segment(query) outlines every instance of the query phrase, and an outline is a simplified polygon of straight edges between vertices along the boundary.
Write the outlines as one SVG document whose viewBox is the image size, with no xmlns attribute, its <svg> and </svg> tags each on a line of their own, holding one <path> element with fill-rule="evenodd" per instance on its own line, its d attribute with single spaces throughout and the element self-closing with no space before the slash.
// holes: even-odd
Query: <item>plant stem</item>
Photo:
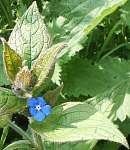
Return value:
<svg viewBox="0 0 130 150">
<path fill-rule="evenodd" d="M 35 143 L 37 144 L 38 150 L 45 150 L 44 145 L 43 147 L 43 143 L 40 135 L 39 135 L 35 132 L 33 132 Z"/>
<path fill-rule="evenodd" d="M 31 145 L 32 144 L 35 148 L 36 147 L 35 143 L 33 141 L 27 133 L 15 124 L 12 122 L 10 120 L 8 124 L 9 126 L 10 127 L 23 137 L 25 139 L 29 141 Z"/>
<path fill-rule="evenodd" d="M 130 43 L 123 43 L 119 45 L 110 51 L 105 54 L 100 60 L 102 60 L 113 53 L 114 52 L 121 48 L 122 47 L 130 45 Z"/>
<path fill-rule="evenodd" d="M 106 47 L 109 43 L 110 42 L 114 32 L 118 27 L 120 24 L 121 26 L 122 21 L 120 19 L 113 27 L 110 31 L 105 41 L 98 54 L 97 55 L 97 59 L 96 59 L 98 62 L 102 54 L 105 50 Z"/>
<path fill-rule="evenodd" d="M 0 150 L 2 150 L 7 136 L 8 135 L 8 131 L 9 127 L 7 126 L 3 128 L 3 132 L 1 136 L 0 145 Z"/>
</svg>

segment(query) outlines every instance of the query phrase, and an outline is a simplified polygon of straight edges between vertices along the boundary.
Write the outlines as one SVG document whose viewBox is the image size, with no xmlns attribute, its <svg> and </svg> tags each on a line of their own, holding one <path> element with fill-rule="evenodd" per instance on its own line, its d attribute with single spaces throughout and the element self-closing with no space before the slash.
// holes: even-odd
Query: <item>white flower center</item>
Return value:
<svg viewBox="0 0 130 150">
<path fill-rule="evenodd" d="M 37 105 L 36 108 L 37 111 L 41 110 L 41 106 L 39 105 Z"/>
</svg>

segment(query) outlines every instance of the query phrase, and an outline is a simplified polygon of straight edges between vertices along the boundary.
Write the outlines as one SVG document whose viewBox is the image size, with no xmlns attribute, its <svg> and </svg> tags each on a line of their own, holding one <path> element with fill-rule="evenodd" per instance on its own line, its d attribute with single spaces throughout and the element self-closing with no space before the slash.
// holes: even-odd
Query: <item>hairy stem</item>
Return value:
<svg viewBox="0 0 130 150">
<path fill-rule="evenodd" d="M 35 147 L 36 147 L 34 142 L 33 141 L 27 133 L 15 124 L 12 122 L 10 120 L 8 124 L 9 126 L 10 127 L 14 130 L 25 139 L 29 141 L 31 144 L 32 145 Z"/>
</svg>

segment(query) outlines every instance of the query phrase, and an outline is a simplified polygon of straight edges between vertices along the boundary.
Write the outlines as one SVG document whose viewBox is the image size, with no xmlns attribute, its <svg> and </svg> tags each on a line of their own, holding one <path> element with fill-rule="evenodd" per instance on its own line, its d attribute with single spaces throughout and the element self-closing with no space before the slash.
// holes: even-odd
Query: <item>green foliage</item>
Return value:
<svg viewBox="0 0 130 150">
<path fill-rule="evenodd" d="M 6 74 L 5 72 L 5 69 L 3 65 L 3 52 L 2 47 L 3 49 L 2 44 L 0 44 L 0 86 L 7 85 L 9 84 L 9 80 L 8 82 Z"/>
<path fill-rule="evenodd" d="M 54 72 L 52 78 L 52 82 L 59 86 L 60 85 L 61 77 L 62 68 L 61 67 L 57 62 L 55 65 L 55 67 Z"/>
<path fill-rule="evenodd" d="M 3 57 L 6 71 L 8 77 L 11 82 L 13 82 L 15 79 L 15 77 L 18 72 L 20 67 L 22 67 L 22 60 L 20 56 L 12 49 L 10 47 L 7 42 L 3 39 L 2 38 L 3 45 L 3 49 L 4 49 L 3 53 Z"/>
<path fill-rule="evenodd" d="M 63 88 L 63 85 L 59 86 L 56 88 L 56 89 L 48 91 L 44 94 L 44 98 L 47 99 L 45 100 L 51 104 L 51 106 L 55 106 L 56 103 L 61 92 Z"/>
<path fill-rule="evenodd" d="M 35 86 L 34 87 L 34 91 L 38 89 L 40 89 L 41 86 L 42 90 L 46 85 L 45 86 L 45 82 L 48 82 L 45 80 L 50 80 L 52 76 L 50 77 L 48 77 L 50 73 L 51 72 L 52 72 L 54 65 L 56 61 L 57 56 L 60 51 L 65 48 L 66 44 L 65 46 L 65 43 L 61 43 L 57 44 L 53 46 L 45 52 L 40 56 L 37 58 L 36 63 L 35 62 L 32 68 L 33 70 L 33 75 L 36 76 L 37 80 L 37 82 Z"/>
<path fill-rule="evenodd" d="M 104 92 L 111 89 L 111 88 L 119 83 L 120 82 L 129 79 L 129 71 L 130 61 L 122 60 L 118 58 L 110 58 L 110 57 L 106 59 L 101 61 L 101 62 L 94 64 L 89 60 L 79 58 L 75 58 L 66 65 L 63 69 L 63 73 L 62 78 L 64 85 L 64 94 L 67 94 L 68 96 L 72 96 L 79 97 L 80 95 L 89 96 L 87 95 L 94 96 Z"/>
<path fill-rule="evenodd" d="M 3 149 L 4 144 L 6 140 L 8 134 L 9 128 L 10 127 L 6 126 L 3 128 L 3 130 L 0 141 L 0 149 Z"/>
<path fill-rule="evenodd" d="M 30 143 L 26 140 L 21 140 L 14 142 L 10 144 L 2 150 L 7 150 L 20 149 L 28 149 L 26 150 L 31 149 L 32 149 L 32 147 Z"/>
<path fill-rule="evenodd" d="M 46 149 L 59 149 L 64 150 L 68 149 L 75 150 L 92 150 L 95 146 L 95 150 L 101 149 L 105 150 L 109 149 L 113 150 L 117 150 L 121 144 L 129 148 L 126 138 L 129 134 L 130 106 L 130 84 L 130 68 L 129 35 L 129 1 L 119 11 L 103 20 L 103 18 L 115 11 L 120 6 L 124 4 L 127 0 L 62 0 L 44 1 L 38 0 L 39 11 L 35 2 L 30 5 L 31 1 L 28 2 L 21 0 L 16 3 L 17 7 L 12 16 L 12 3 L 9 11 L 9 6 L 5 9 L 1 8 L 5 15 L 5 23 L 9 24 L 14 21 L 12 17 L 15 15 L 22 18 L 16 19 L 16 24 L 9 38 L 9 43 L 3 41 L 4 45 L 4 53 L 0 50 L 0 77 L 0 86 L 12 87 L 13 91 L 4 87 L 0 87 L 0 127 L 5 126 L 8 122 L 8 125 L 22 136 L 24 140 L 17 141 L 7 146 L 4 150 L 15 149 L 34 149 L 43 150 L 44 145 Z M 43 122 L 39 122 L 29 119 L 30 123 L 30 133 L 26 133 L 16 125 L 10 121 L 13 113 L 18 112 L 22 112 L 27 118 L 29 115 L 26 111 L 26 102 L 24 98 L 29 98 L 33 96 L 35 97 L 43 95 L 47 102 L 52 105 L 52 114 L 46 118 Z M 13 85 L 9 85 L 4 70 L 5 70 Z M 39 10 L 43 13 L 48 29 L 47 29 Z M 123 46 L 126 53 L 120 55 L 119 48 L 121 51 Z M 86 100 L 83 102 L 65 102 L 63 101 L 72 101 L 77 101 Z M 5 68 L 4 69 L 2 54 L 4 57 Z M 5 3 L 1 0 L 0 6 Z M 83 50 L 75 56 L 76 52 Z M 51 45 L 51 38 L 52 40 L 54 45 Z M 87 100 L 86 97 L 93 97 Z M 27 9 L 27 5 L 31 6 Z M 62 87 L 64 91 L 61 93 Z M 44 4 L 43 9 L 41 4 Z M 111 144 L 111 141 L 116 142 Z M 100 140 L 107 140 L 105 142 Z M 63 104 L 59 105 L 62 101 Z M 90 33 L 93 29 L 95 30 Z M 129 59 L 126 60 L 121 58 Z M 16 97 L 21 97 L 21 99 Z"/>
<path fill-rule="evenodd" d="M 14 20 L 13 16 L 14 18 L 12 8 L 12 4 L 14 0 L 10 1 L 11 0 L 1 0 L 0 3 L 0 33 L 2 33 L 7 32 L 7 28 L 12 27 L 14 21 L 13 18 Z"/>
<path fill-rule="evenodd" d="M 9 119 L 10 119 L 12 114 L 15 112 L 17 112 L 21 110 L 25 107 L 25 101 L 19 99 L 15 97 L 15 95 L 11 92 L 12 91 L 4 88 L 0 88 L 0 123 L 1 121 L 0 127 L 6 126 L 4 125 L 7 124 Z"/>
<path fill-rule="evenodd" d="M 21 68 L 20 68 L 19 72 L 16 74 L 15 81 L 13 83 L 12 87 L 13 91 L 16 95 L 16 96 L 24 98 L 26 98 L 26 94 L 28 95 L 30 92 L 33 85 L 32 84 L 32 76 L 31 71 L 27 68 L 29 67 L 25 66 Z"/>
<path fill-rule="evenodd" d="M 97 142 L 97 140 L 92 140 L 88 141 L 82 142 L 66 143 L 52 143 L 45 141 L 44 144 L 47 149 L 53 150 L 57 149 L 64 150 L 69 150 L 67 149 L 72 150 L 82 150 L 80 149 L 85 150 L 92 150 L 96 144 Z"/>
<path fill-rule="evenodd" d="M 50 38 L 47 30 L 42 17 L 39 12 L 35 1 L 28 9 L 24 14 L 17 22 L 9 38 L 9 45 L 23 58 L 23 61 L 24 59 L 30 68 L 33 61 L 38 57 L 40 53 L 50 47 Z"/>
<path fill-rule="evenodd" d="M 52 113 L 50 117 L 48 117 L 45 121 L 41 123 L 35 122 L 31 124 L 31 127 L 47 140 L 54 142 L 70 142 L 97 139 L 97 140 L 101 139 L 108 140 L 120 143 L 128 147 L 127 143 L 122 133 L 118 130 L 116 126 L 101 113 L 96 111 L 93 106 L 90 105 L 86 103 L 74 102 L 70 102 L 63 104 L 54 108 Z"/>
<path fill-rule="evenodd" d="M 102 142 L 98 144 L 94 149 L 95 150 L 119 150 L 117 149 L 121 146 L 119 144 L 113 143 Z"/>
<path fill-rule="evenodd" d="M 130 1 L 128 0 L 128 2 L 123 6 L 122 10 L 125 14 L 124 18 L 125 16 L 124 20 L 125 18 L 126 23 L 130 30 L 130 8 L 129 10 L 130 6 Z"/>
<path fill-rule="evenodd" d="M 112 118 L 114 119 L 118 118 L 122 121 L 124 121 L 128 115 L 128 117 L 130 117 L 130 113 L 129 109 L 130 105 L 129 100 L 130 96 L 129 91 L 130 87 L 129 82 L 130 80 L 125 80 L 118 83 L 118 84 L 111 89 L 102 94 L 99 95 L 89 100 L 87 101 L 89 101 L 95 105 L 96 105 L 97 109 L 101 111 L 107 115 L 107 116 Z"/>
<path fill-rule="evenodd" d="M 66 59 L 68 60 L 72 56 L 78 51 L 82 49 L 81 42 L 85 41 L 86 37 L 85 36 L 97 25 L 101 22 L 103 18 L 111 13 L 115 10 L 120 6 L 126 2 L 126 0 L 115 0 L 117 1 L 109 0 L 99 0 L 101 1 L 93 0 L 74 0 L 76 1 L 63 0 L 59 1 L 55 0 L 53 1 L 52 1 L 47 4 L 43 13 L 50 19 L 47 20 L 53 20 L 50 25 L 50 30 L 53 35 L 54 35 L 53 39 L 55 42 L 60 41 L 68 41 L 69 48 L 68 49 L 68 54 Z M 61 55 L 62 55 L 66 54 L 65 53 L 64 51 Z"/>
</svg>

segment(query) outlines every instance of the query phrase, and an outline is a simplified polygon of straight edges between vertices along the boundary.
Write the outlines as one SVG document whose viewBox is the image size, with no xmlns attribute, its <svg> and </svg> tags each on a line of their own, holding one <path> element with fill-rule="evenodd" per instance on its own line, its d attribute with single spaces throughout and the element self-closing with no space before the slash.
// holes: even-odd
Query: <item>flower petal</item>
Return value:
<svg viewBox="0 0 130 150">
<path fill-rule="evenodd" d="M 47 105 L 46 104 L 46 102 L 43 97 L 38 97 L 37 100 L 38 100 L 38 104 L 41 106 Z"/>
<path fill-rule="evenodd" d="M 37 112 L 35 108 L 36 107 L 31 107 L 30 106 L 29 111 L 32 116 L 35 116 Z"/>
<path fill-rule="evenodd" d="M 45 119 L 45 114 L 40 111 L 38 111 L 34 117 L 37 121 L 41 121 Z"/>
<path fill-rule="evenodd" d="M 30 107 L 35 107 L 38 103 L 38 101 L 34 98 L 30 98 L 29 100 L 28 98 L 27 105 Z"/>
<path fill-rule="evenodd" d="M 46 105 L 42 108 L 42 112 L 47 116 L 51 113 L 51 106 L 50 105 Z"/>
</svg>

